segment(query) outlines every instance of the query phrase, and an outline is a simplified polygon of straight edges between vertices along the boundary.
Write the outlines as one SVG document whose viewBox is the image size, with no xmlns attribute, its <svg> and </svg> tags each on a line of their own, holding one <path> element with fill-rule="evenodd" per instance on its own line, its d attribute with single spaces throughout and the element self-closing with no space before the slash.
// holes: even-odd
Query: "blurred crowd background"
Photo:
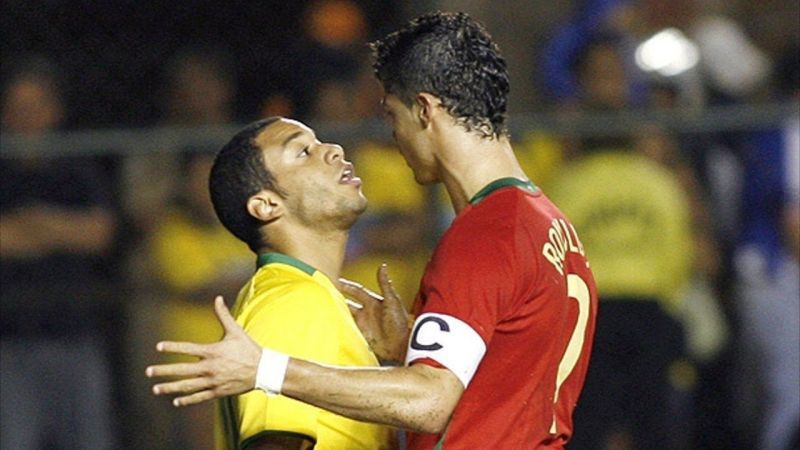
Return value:
<svg viewBox="0 0 800 450">
<path fill-rule="evenodd" d="M 254 269 L 254 256 L 219 225 L 208 200 L 207 175 L 215 152 L 241 124 L 274 114 L 297 118 L 314 126 L 321 140 L 341 143 L 363 181 L 370 207 L 352 232 L 344 275 L 373 287 L 377 265 L 387 261 L 396 287 L 410 304 L 433 245 L 452 219 L 451 209 L 440 189 L 416 186 L 381 117 L 381 89 L 372 76 L 367 44 L 420 13 L 434 9 L 466 11 L 485 24 L 504 52 L 511 76 L 511 132 L 519 158 L 532 180 L 572 218 L 595 271 L 601 295 L 600 319 L 606 332 L 593 359 L 583 408 L 576 412 L 576 426 L 599 431 L 571 449 L 796 449 L 800 406 L 800 317 L 797 267 L 800 250 L 800 139 L 798 60 L 800 5 L 792 0 L 577 0 L 558 2 L 511 0 L 442 0 L 154 1 L 4 0 L 0 5 L 2 95 L 0 165 L 1 445 L 3 449 L 212 448 L 213 407 L 204 405 L 178 410 L 150 394 L 144 366 L 164 359 L 153 348 L 160 339 L 213 341 L 221 335 L 211 309 L 213 295 L 223 293 L 229 301 Z M 654 313 L 668 316 L 668 327 L 655 326 Z M 601 377 L 621 373 L 613 387 Z"/>
</svg>

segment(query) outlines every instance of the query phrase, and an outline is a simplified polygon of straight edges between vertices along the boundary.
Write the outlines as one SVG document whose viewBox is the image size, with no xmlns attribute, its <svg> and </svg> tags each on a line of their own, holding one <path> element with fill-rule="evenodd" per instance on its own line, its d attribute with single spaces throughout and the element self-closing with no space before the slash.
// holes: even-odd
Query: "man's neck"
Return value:
<svg viewBox="0 0 800 450">
<path fill-rule="evenodd" d="M 262 249 L 260 253 L 275 251 L 297 259 L 313 267 L 324 274 L 334 282 L 339 278 L 344 259 L 348 235 L 348 231 L 332 231 L 322 232 L 299 227 L 294 227 L 291 231 L 281 230 L 270 230 L 274 235 L 272 241 L 276 243 L 273 247 Z"/>
<path fill-rule="evenodd" d="M 439 161 L 442 173 L 442 179 L 457 214 L 469 204 L 469 200 L 483 188 L 493 181 L 501 178 L 512 177 L 524 180 L 527 179 L 518 162 L 508 139 L 504 137 L 491 139 L 481 137 L 475 133 L 470 133 L 459 130 L 454 130 L 443 135 L 439 148 L 441 149 Z"/>
</svg>

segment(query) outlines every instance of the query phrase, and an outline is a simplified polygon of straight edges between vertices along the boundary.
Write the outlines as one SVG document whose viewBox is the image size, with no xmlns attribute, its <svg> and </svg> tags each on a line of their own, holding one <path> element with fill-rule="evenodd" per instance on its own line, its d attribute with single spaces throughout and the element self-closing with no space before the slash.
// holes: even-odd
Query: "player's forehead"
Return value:
<svg viewBox="0 0 800 450">
<path fill-rule="evenodd" d="M 264 128 L 255 138 L 255 142 L 259 148 L 266 153 L 273 153 L 282 151 L 291 141 L 300 137 L 307 136 L 314 136 L 314 131 L 306 125 L 293 119 L 281 118 Z"/>
</svg>

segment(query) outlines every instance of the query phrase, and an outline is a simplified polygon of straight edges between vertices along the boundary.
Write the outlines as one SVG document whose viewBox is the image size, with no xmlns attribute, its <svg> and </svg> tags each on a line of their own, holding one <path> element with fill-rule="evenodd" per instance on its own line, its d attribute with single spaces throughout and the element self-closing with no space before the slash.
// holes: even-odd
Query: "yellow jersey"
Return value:
<svg viewBox="0 0 800 450">
<path fill-rule="evenodd" d="M 259 345 L 299 358 L 328 365 L 365 366 L 379 366 L 378 362 L 358 328 L 342 295 L 325 275 L 297 259 L 277 253 L 259 255 L 257 272 L 241 290 L 233 310 L 235 319 Z M 285 436 L 301 436 L 315 442 L 314 450 L 373 450 L 389 448 L 391 430 L 387 427 L 352 420 L 281 395 L 273 396 L 260 391 L 252 391 L 245 394 L 224 399 L 220 402 L 224 439 L 218 440 L 218 447 L 229 450 L 246 448 L 249 443 L 266 435 Z"/>
</svg>

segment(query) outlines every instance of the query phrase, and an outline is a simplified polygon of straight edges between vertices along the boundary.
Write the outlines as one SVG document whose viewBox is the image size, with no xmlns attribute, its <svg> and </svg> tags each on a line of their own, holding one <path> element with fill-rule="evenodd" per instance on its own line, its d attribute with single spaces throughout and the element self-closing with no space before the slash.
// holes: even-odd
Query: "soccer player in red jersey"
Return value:
<svg viewBox="0 0 800 450">
<path fill-rule="evenodd" d="M 384 299 L 346 283 L 341 288 L 364 305 L 355 315 L 374 352 L 383 359 L 405 361 L 405 366 L 374 369 L 323 366 L 257 347 L 236 325 L 220 302 L 217 309 L 227 334 L 218 344 L 159 343 L 159 350 L 197 355 L 203 359 L 195 364 L 151 366 L 147 372 L 150 377 L 176 376 L 182 379 L 153 386 L 155 394 L 183 394 L 173 402 L 181 406 L 259 388 L 271 395 L 282 394 L 355 419 L 386 424 L 409 430 L 409 449 L 559 449 L 567 443 L 572 432 L 572 415 L 587 371 L 597 309 L 597 290 L 582 244 L 570 222 L 525 175 L 515 158 L 504 123 L 509 86 L 505 63 L 486 31 L 465 14 L 435 13 L 419 17 L 375 45 L 376 73 L 385 90 L 384 107 L 400 150 L 420 184 L 444 183 L 456 211 L 456 218 L 439 243 L 426 270 L 416 302 L 415 319 L 410 327 L 383 269 L 379 273 Z"/>
</svg>

